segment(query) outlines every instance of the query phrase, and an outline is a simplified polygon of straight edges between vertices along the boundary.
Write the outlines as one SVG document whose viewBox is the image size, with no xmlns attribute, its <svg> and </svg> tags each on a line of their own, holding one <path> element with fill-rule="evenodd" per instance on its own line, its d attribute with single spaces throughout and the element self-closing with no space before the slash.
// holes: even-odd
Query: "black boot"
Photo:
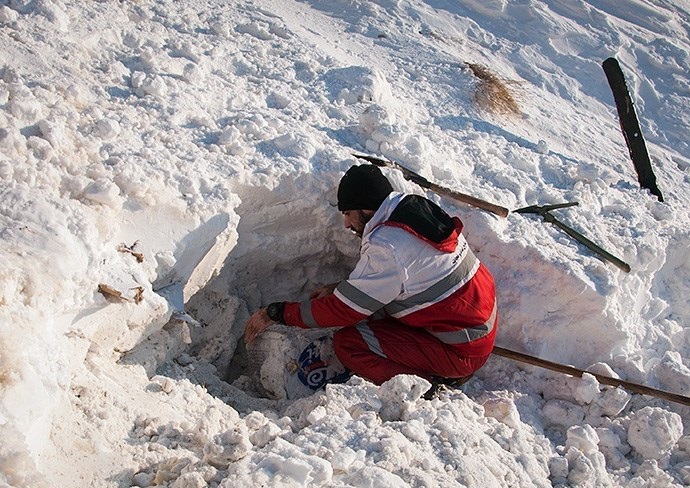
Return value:
<svg viewBox="0 0 690 488">
<path fill-rule="evenodd" d="M 469 381 L 474 375 L 470 375 L 465 377 L 459 378 L 432 377 L 432 384 L 429 390 L 422 396 L 427 400 L 431 400 L 437 394 L 440 389 L 445 388 L 450 389 L 459 387 Z"/>
</svg>

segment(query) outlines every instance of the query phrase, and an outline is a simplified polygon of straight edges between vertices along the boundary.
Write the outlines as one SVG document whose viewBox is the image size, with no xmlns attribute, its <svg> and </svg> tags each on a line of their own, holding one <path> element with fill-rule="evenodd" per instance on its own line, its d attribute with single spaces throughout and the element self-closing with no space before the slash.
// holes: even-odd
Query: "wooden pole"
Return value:
<svg viewBox="0 0 690 488">
<path fill-rule="evenodd" d="M 609 386 L 620 387 L 631 392 L 647 395 L 690 406 L 690 397 L 685 396 L 653 388 L 595 373 L 549 361 L 522 353 L 495 346 L 493 350 L 493 354 L 529 364 L 534 365 L 572 376 L 581 378 L 584 373 L 592 374 L 600 383 Z"/>
<path fill-rule="evenodd" d="M 461 192 L 456 191 L 439 185 L 430 181 L 396 162 L 386 160 L 372 156 L 357 154 L 353 154 L 354 157 L 365 160 L 380 167 L 389 167 L 401 171 L 406 179 L 415 183 L 424 188 L 487 211 L 504 218 L 509 214 L 509 209 Z"/>
</svg>

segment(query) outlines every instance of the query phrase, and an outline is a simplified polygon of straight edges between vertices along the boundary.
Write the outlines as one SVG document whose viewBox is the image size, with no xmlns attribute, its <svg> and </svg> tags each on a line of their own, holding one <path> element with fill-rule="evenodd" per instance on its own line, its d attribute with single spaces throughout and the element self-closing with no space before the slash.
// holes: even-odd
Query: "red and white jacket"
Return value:
<svg viewBox="0 0 690 488">
<path fill-rule="evenodd" d="M 340 282 L 332 295 L 302 302 L 287 302 L 283 314 L 285 324 L 306 328 L 352 326 L 375 314 L 384 313 L 411 327 L 420 327 L 468 357 L 487 356 L 492 350 L 497 327 L 497 310 L 493 277 L 470 249 L 462 233 L 463 223 L 456 217 L 452 218 L 432 202 L 422 197 L 393 192 L 384 201 L 364 229 L 359 261 L 349 278 Z"/>
</svg>

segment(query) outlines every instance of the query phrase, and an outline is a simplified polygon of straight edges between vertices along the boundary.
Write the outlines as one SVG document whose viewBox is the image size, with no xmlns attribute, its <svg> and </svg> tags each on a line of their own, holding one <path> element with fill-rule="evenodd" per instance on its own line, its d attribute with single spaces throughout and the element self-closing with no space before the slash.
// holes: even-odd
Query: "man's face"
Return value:
<svg viewBox="0 0 690 488">
<path fill-rule="evenodd" d="M 371 218 L 375 212 L 368 210 L 347 210 L 342 212 L 344 225 L 347 228 L 353 231 L 357 236 L 362 237 L 365 225 Z"/>
</svg>

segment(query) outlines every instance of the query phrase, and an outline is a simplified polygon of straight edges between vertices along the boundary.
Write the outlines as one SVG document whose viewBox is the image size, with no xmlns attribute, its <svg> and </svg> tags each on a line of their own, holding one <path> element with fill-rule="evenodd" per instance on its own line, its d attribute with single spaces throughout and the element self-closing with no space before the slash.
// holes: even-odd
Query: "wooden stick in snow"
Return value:
<svg viewBox="0 0 690 488">
<path fill-rule="evenodd" d="M 647 395 L 685 405 L 690 406 L 690 398 L 685 396 L 618 379 L 549 361 L 525 354 L 506 349 L 501 347 L 495 346 L 493 350 L 493 354 L 529 364 L 537 366 L 576 377 L 581 377 L 586 373 L 590 374 L 596 378 L 600 384 L 622 388 L 630 392 Z"/>
</svg>

